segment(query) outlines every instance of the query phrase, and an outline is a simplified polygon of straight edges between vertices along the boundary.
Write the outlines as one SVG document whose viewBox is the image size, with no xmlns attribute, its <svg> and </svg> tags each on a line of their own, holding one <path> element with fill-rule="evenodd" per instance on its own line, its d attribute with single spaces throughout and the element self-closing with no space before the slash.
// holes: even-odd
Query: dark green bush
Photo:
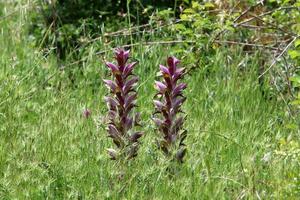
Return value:
<svg viewBox="0 0 300 200">
<path fill-rule="evenodd" d="M 35 15 L 33 14 L 30 32 L 36 39 L 38 46 L 46 47 L 48 49 L 51 47 L 55 47 L 58 57 L 62 58 L 74 48 L 79 47 L 84 40 L 98 36 L 101 32 L 101 26 L 105 23 L 108 28 L 107 31 L 114 31 L 128 26 L 128 14 L 130 14 L 130 22 L 133 24 L 138 24 L 147 23 L 149 17 L 154 11 L 169 8 L 173 8 L 182 1 L 166 0 L 141 0 L 131 1 L 121 0 L 117 1 L 109 0 L 61 0 L 53 1 L 43 0 L 39 2 Z"/>
</svg>

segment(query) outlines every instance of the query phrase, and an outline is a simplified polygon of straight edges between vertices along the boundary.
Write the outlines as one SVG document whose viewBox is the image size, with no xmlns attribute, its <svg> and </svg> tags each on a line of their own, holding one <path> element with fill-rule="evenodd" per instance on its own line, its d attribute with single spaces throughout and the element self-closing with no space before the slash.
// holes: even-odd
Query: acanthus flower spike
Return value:
<svg viewBox="0 0 300 200">
<path fill-rule="evenodd" d="M 183 77 L 185 73 L 185 68 L 178 68 L 177 66 L 180 62 L 177 58 L 173 57 L 169 57 L 167 60 L 167 67 L 161 64 L 159 67 L 163 81 L 155 81 L 155 87 L 158 91 L 153 102 L 155 107 L 155 111 L 153 120 L 162 136 L 158 142 L 159 148 L 167 155 L 165 156 L 171 157 L 181 163 L 183 162 L 183 159 L 186 153 L 186 148 L 184 142 L 186 135 L 187 131 L 183 129 L 184 122 L 187 117 L 182 114 L 181 107 L 186 99 L 183 95 L 183 91 L 186 89 L 187 85 L 186 83 L 178 83 Z"/>
<path fill-rule="evenodd" d="M 104 99 L 108 106 L 108 116 L 109 120 L 107 128 L 108 135 L 113 141 L 116 146 L 116 149 L 111 148 L 106 150 L 108 153 L 112 160 L 125 159 L 130 159 L 136 156 L 139 146 L 139 140 L 143 133 L 139 131 L 134 133 L 131 129 L 134 127 L 139 125 L 138 120 L 139 113 L 133 113 L 133 110 L 136 106 L 136 102 L 137 94 L 133 87 L 138 83 L 138 79 L 132 72 L 137 63 L 137 62 L 126 64 L 129 58 L 129 49 L 127 52 L 123 49 L 115 49 L 115 57 L 117 64 L 109 62 L 105 63 L 111 72 L 113 79 L 111 80 L 103 80 L 105 84 L 110 90 L 111 95 L 104 97 Z"/>
</svg>

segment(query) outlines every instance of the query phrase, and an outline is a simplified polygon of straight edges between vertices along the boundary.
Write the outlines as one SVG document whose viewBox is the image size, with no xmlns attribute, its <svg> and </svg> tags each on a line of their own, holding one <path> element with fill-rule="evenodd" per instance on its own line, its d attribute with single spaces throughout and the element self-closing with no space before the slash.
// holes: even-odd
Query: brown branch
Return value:
<svg viewBox="0 0 300 200">
<path fill-rule="evenodd" d="M 291 35 L 295 36 L 295 34 L 285 30 L 278 26 L 272 23 L 268 22 L 267 22 L 261 18 L 261 17 L 254 14 L 249 14 L 251 15 L 255 18 L 263 23 L 264 23 L 275 29 L 280 30 L 280 31 L 289 35 Z"/>
<path fill-rule="evenodd" d="M 259 26 L 246 24 L 242 24 L 241 26 L 246 28 L 253 29 L 268 29 L 271 27 L 265 26 Z"/>
<path fill-rule="evenodd" d="M 141 45 L 147 46 L 156 45 L 168 45 L 184 43 L 194 44 L 197 42 L 195 41 L 189 40 L 191 41 L 176 40 L 172 41 L 154 41 L 138 43 L 129 44 L 120 46 L 122 48 L 127 48 L 136 46 Z M 273 47 L 260 44 L 245 43 L 241 42 L 231 41 L 223 41 L 217 40 L 214 42 L 221 44 L 223 43 L 228 44 L 240 45 L 258 47 L 263 48 L 267 48 L 278 51 L 281 49 Z M 63 66 L 63 68 L 84 62 L 89 56 L 86 56 L 81 59 L 69 64 Z M 95 53 L 95 55 L 100 55 L 113 50 L 114 48 L 110 48 L 109 50 L 105 50 L 101 51 Z"/>
<path fill-rule="evenodd" d="M 173 41 L 155 41 L 149 42 L 135 43 L 126 45 L 118 46 L 122 48 L 127 48 L 140 45 L 148 46 L 151 45 L 168 45 L 184 43 L 188 43 L 192 44 L 197 42 L 193 41 L 188 41 L 177 40 Z M 81 59 L 73 62 L 66 65 L 64 65 L 59 69 L 63 69 L 65 68 L 73 65 L 78 64 L 85 61 L 86 59 L 90 57 L 91 56 L 86 56 Z M 105 50 L 101 51 L 95 53 L 95 55 L 100 55 L 105 53 L 111 51 L 117 47 L 113 47 L 115 48 L 110 48 L 109 50 Z"/>
<path fill-rule="evenodd" d="M 259 15 L 257 16 L 259 17 L 263 17 L 267 15 L 269 15 L 277 11 L 289 9 L 298 9 L 298 8 L 294 6 L 290 6 L 288 7 L 281 7 L 277 9 L 275 9 L 271 11 L 266 12 Z M 237 23 L 232 26 L 236 27 L 241 26 L 241 25 L 252 21 L 256 19 L 256 17 L 252 17 L 250 18 L 245 20 L 241 22 Z"/>
<path fill-rule="evenodd" d="M 240 14 L 242 15 L 240 15 L 236 18 L 235 18 L 233 22 L 235 23 L 236 22 L 242 17 L 248 13 L 250 11 L 256 8 L 257 6 L 262 5 L 262 2 L 259 1 L 259 2 L 252 6 L 248 7 L 249 8 L 245 10 Z"/>
<path fill-rule="evenodd" d="M 233 23 L 237 22 L 239 19 L 245 15 L 250 11 L 259 5 L 263 3 L 259 2 L 258 3 L 254 5 L 249 7 L 245 10 L 237 17 L 233 20 Z M 216 35 L 215 35 L 211 41 L 211 43 L 214 43 L 217 38 L 219 38 L 220 35 L 227 32 L 229 30 L 225 29 L 220 30 Z M 234 24 L 233 26 L 235 28 L 236 28 Z"/>
<path fill-rule="evenodd" d="M 122 48 L 127 48 L 140 45 L 146 45 L 144 46 L 155 45 L 161 45 L 166 44 L 166 45 L 182 43 L 188 43 L 192 44 L 197 42 L 193 41 L 188 41 L 176 40 L 174 41 L 156 41 L 148 42 L 136 43 L 125 45 L 119 46 Z M 104 50 L 106 51 L 101 51 L 96 53 L 96 55 L 99 55 L 105 53 L 109 51 L 112 51 L 110 50 Z M 112 49 L 114 49 L 113 47 Z"/>
<path fill-rule="evenodd" d="M 105 33 L 101 36 L 97 37 L 86 42 L 86 44 L 97 41 L 98 40 L 104 37 L 110 37 L 127 36 L 134 35 L 136 34 L 146 32 L 144 31 L 145 30 L 141 31 L 138 29 L 143 28 L 152 27 L 152 24 L 142 24 L 144 25 L 136 26 L 132 27 L 131 29 L 136 29 L 136 31 L 131 31 L 131 34 L 129 30 L 129 29 L 125 29 L 119 30 L 115 32 Z M 151 32 L 156 30 L 162 28 L 176 24 L 183 20 L 180 19 L 178 19 L 173 22 L 166 24 L 159 25 L 158 27 L 145 31 L 147 32 Z"/>
<path fill-rule="evenodd" d="M 241 42 L 231 41 L 227 41 L 215 40 L 215 42 L 220 44 L 224 43 L 227 44 L 240 45 L 249 46 L 262 48 L 266 48 L 278 51 L 279 50 L 281 49 L 273 47 L 272 46 L 268 46 L 261 44 L 247 43 Z"/>
</svg>

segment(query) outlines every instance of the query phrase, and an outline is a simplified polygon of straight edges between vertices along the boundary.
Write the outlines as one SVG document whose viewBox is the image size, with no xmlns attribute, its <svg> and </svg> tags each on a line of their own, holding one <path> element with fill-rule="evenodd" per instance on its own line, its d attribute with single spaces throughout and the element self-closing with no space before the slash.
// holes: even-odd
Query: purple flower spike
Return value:
<svg viewBox="0 0 300 200">
<path fill-rule="evenodd" d="M 177 63 L 178 65 L 180 61 L 175 57 L 169 57 L 167 60 L 167 65 L 168 63 L 169 70 L 172 75 L 174 74 L 177 68 L 176 65 L 177 67 Z"/>
<path fill-rule="evenodd" d="M 159 147 L 167 156 L 177 160 L 178 162 L 182 163 L 186 152 L 184 141 L 185 140 L 187 131 L 183 129 L 184 122 L 186 117 L 184 117 L 180 108 L 186 99 L 183 95 L 183 91 L 186 89 L 187 85 L 186 83 L 176 83 L 183 78 L 185 72 L 185 68 L 178 68 L 177 66 L 180 62 L 177 58 L 173 57 L 169 57 L 167 60 L 168 67 L 161 65 L 159 66 L 160 70 L 163 80 L 162 82 L 155 81 L 155 86 L 158 92 L 155 96 L 160 98 L 154 100 L 155 111 L 153 120 L 162 135 L 162 137 L 159 143 Z"/>
<path fill-rule="evenodd" d="M 129 51 L 125 51 L 125 50 L 121 48 L 117 48 L 115 51 L 115 57 L 117 61 L 121 71 L 123 71 L 124 68 L 127 61 L 128 60 L 130 51 L 128 50 Z"/>
<path fill-rule="evenodd" d="M 136 105 L 136 101 L 137 95 L 134 86 L 138 83 L 138 78 L 132 73 L 135 66 L 136 66 L 137 62 L 127 64 L 129 57 L 129 51 L 125 51 L 124 49 L 115 49 L 115 58 L 118 64 L 115 64 L 108 62 L 105 63 L 108 68 L 111 72 L 112 76 L 112 80 L 103 80 L 105 84 L 110 90 L 111 95 L 104 97 L 104 99 L 107 104 L 109 110 L 108 115 L 109 122 L 107 128 L 108 135 L 113 141 L 117 148 L 115 149 L 110 148 L 107 151 L 109 155 L 112 160 L 126 159 L 130 159 L 136 156 L 138 149 L 139 145 L 139 141 L 138 141 L 143 134 L 143 132 L 133 132 L 131 129 L 139 125 L 138 118 L 139 114 L 132 112 Z"/>
</svg>

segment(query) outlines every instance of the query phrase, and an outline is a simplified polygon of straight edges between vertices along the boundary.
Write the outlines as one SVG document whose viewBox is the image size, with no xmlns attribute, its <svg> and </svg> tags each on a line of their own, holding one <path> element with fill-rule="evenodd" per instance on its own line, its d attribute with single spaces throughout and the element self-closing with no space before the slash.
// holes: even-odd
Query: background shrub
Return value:
<svg viewBox="0 0 300 200">
<path fill-rule="evenodd" d="M 54 47 L 59 59 L 65 58 L 67 53 L 72 52 L 73 48 L 78 48 L 87 40 L 98 36 L 102 31 L 104 21 L 107 25 L 105 27 L 106 31 L 111 31 L 130 27 L 135 24 L 140 24 L 147 23 L 153 12 L 170 8 L 174 8 L 174 6 L 178 6 L 181 1 L 165 0 L 133 0 L 135 1 L 127 0 L 114 1 L 112 0 L 80 0 L 76 1 L 70 0 L 54 0 L 56 1 L 40 0 L 36 9 L 37 11 L 32 19 L 32 24 L 30 32 L 36 37 L 37 45 L 49 48 Z"/>
</svg>

